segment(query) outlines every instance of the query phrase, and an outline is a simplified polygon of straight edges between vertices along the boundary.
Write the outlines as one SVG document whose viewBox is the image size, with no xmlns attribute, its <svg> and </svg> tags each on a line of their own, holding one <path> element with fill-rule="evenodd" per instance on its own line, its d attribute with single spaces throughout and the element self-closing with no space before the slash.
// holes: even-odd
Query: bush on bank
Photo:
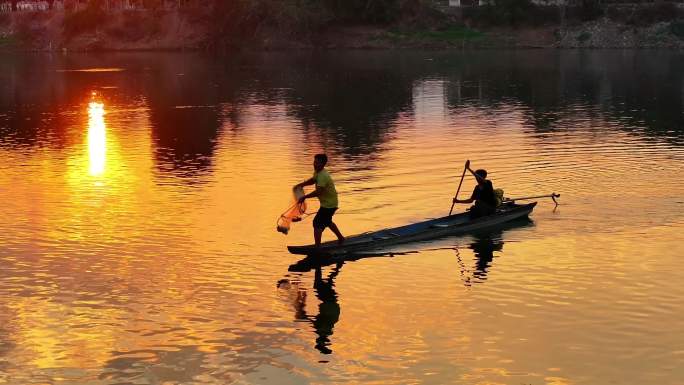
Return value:
<svg viewBox="0 0 684 385">
<path fill-rule="evenodd" d="M 673 21 L 670 25 L 670 29 L 671 33 L 681 39 L 684 39 L 684 20 L 676 20 L 678 21 Z"/>
<path fill-rule="evenodd" d="M 560 41 L 568 29 L 578 30 L 588 20 L 611 20 L 635 31 L 642 30 L 651 33 L 649 27 L 658 23 L 664 26 L 650 40 L 684 38 L 684 11 L 673 4 L 665 2 L 646 5 L 606 5 L 598 0 L 581 0 L 572 6 L 537 5 L 530 0 L 490 0 L 486 5 L 450 9 L 440 8 L 434 0 L 207 0 L 203 2 L 182 1 L 169 8 L 170 0 L 144 0 L 144 10 L 114 10 L 107 8 L 104 0 L 91 0 L 86 7 L 75 7 L 75 0 L 69 0 L 64 11 L 0 14 L 0 36 L 5 36 L 3 46 L 16 41 L 21 46 L 42 49 L 72 44 L 77 49 L 89 49 L 84 42 L 98 42 L 100 47 L 137 48 L 164 44 L 168 47 L 188 47 L 220 49 L 236 46 L 259 47 L 263 41 L 264 46 L 277 47 L 292 41 L 308 46 L 326 42 L 329 37 L 345 39 L 346 27 L 361 26 L 363 31 L 384 31 L 368 37 L 379 41 L 378 46 L 383 46 L 383 35 L 389 43 L 434 46 L 436 42 L 456 43 L 481 39 L 491 31 L 532 27 L 556 28 L 555 37 Z M 592 35 L 600 36 L 600 32 L 591 30 Z"/>
<path fill-rule="evenodd" d="M 107 19 L 107 13 L 101 8 L 97 2 L 93 2 L 86 9 L 75 11 L 67 9 L 66 12 L 63 23 L 63 32 L 66 38 L 70 38 L 80 34 L 91 32 L 96 30 L 98 26 L 104 24 Z"/>
</svg>

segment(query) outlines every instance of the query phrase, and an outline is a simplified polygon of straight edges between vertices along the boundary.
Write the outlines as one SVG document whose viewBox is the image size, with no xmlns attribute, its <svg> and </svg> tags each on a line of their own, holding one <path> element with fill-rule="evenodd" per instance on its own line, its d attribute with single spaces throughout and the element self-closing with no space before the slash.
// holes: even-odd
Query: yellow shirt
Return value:
<svg viewBox="0 0 684 385">
<path fill-rule="evenodd" d="M 329 173 L 325 169 L 317 173 L 314 173 L 313 177 L 316 182 L 316 187 L 322 189 L 322 193 L 318 197 L 320 202 L 320 206 L 324 208 L 338 208 L 338 195 L 336 191 L 334 183 Z"/>
</svg>

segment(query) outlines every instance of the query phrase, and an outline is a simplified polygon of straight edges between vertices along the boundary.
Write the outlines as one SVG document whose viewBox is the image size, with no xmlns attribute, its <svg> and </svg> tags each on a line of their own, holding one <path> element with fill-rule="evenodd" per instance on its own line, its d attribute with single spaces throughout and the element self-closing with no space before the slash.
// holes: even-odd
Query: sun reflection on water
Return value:
<svg viewBox="0 0 684 385">
<path fill-rule="evenodd" d="M 105 170 L 106 156 L 106 126 L 104 120 L 105 111 L 104 104 L 90 101 L 88 109 L 88 142 L 89 164 L 89 172 L 91 176 L 99 176 L 103 174 Z"/>
</svg>

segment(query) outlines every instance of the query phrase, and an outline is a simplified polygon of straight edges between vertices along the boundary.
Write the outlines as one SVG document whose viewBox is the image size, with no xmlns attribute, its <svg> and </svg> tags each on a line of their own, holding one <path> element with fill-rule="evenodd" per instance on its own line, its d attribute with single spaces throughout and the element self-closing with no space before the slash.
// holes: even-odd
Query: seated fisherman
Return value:
<svg viewBox="0 0 684 385">
<path fill-rule="evenodd" d="M 492 214 L 496 211 L 497 201 L 492 182 L 486 178 L 487 176 L 487 171 L 483 169 L 479 169 L 474 172 L 470 167 L 470 162 L 467 160 L 466 165 L 467 170 L 470 171 L 477 180 L 477 185 L 474 189 L 470 198 L 463 200 L 454 198 L 453 203 L 464 203 L 468 204 L 474 202 L 476 203 L 470 208 L 470 214 L 471 218 L 476 218 Z"/>
</svg>

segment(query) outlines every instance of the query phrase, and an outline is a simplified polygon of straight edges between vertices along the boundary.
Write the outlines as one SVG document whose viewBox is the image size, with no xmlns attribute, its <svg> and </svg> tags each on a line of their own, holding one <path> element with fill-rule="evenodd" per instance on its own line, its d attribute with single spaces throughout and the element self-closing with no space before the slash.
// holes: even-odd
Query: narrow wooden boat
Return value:
<svg viewBox="0 0 684 385">
<path fill-rule="evenodd" d="M 289 253 L 304 255 L 328 255 L 351 254 L 405 243 L 432 239 L 450 235 L 458 235 L 493 228 L 510 221 L 529 215 L 538 202 L 526 204 L 517 204 L 513 202 L 508 202 L 501 205 L 495 214 L 470 220 L 469 213 L 462 213 L 398 227 L 371 232 L 348 237 L 344 243 L 339 245 L 337 241 L 331 241 L 323 243 L 318 248 L 314 245 L 298 246 L 288 246 Z"/>
</svg>

